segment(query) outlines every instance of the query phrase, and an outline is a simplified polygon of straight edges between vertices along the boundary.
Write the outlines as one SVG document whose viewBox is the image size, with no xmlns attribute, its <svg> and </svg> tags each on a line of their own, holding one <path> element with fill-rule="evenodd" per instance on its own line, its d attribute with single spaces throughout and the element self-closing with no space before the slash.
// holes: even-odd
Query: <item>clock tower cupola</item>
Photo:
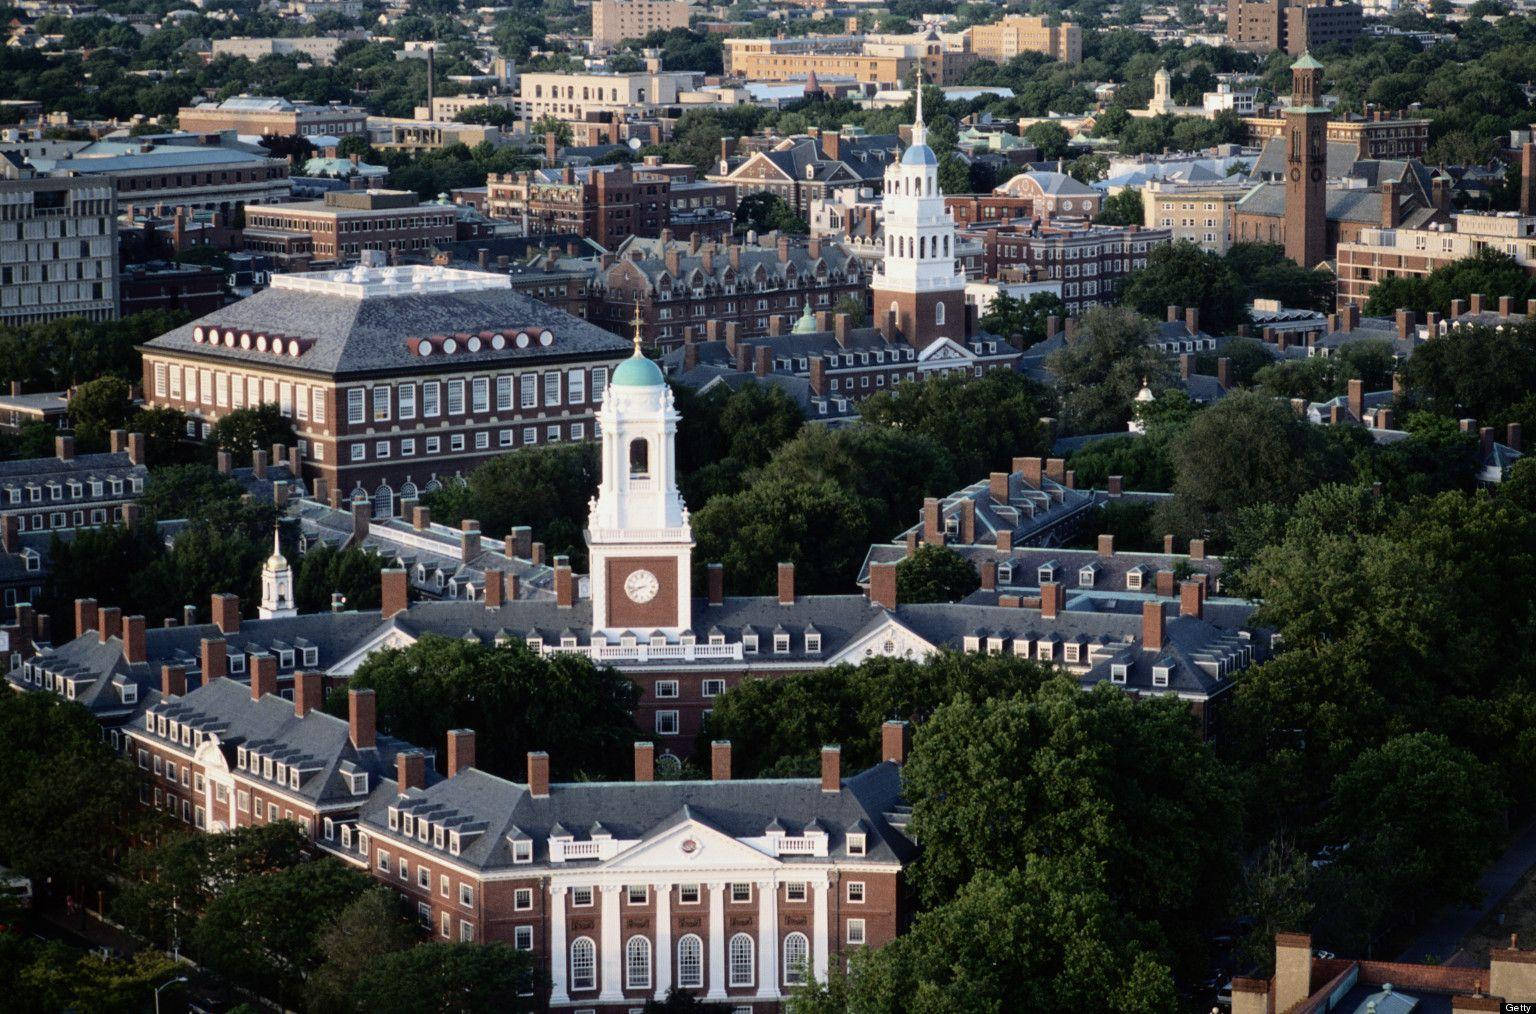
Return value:
<svg viewBox="0 0 1536 1014">
<path fill-rule="evenodd" d="M 627 630 L 643 637 L 654 631 L 677 635 L 691 624 L 691 554 L 693 543 L 688 512 L 676 486 L 675 433 L 680 416 L 660 368 L 641 353 L 638 308 L 634 354 L 615 369 L 597 416 L 601 430 L 601 479 L 597 495 L 592 502 L 586 536 L 589 549 L 593 630 L 615 636 Z"/>
</svg>

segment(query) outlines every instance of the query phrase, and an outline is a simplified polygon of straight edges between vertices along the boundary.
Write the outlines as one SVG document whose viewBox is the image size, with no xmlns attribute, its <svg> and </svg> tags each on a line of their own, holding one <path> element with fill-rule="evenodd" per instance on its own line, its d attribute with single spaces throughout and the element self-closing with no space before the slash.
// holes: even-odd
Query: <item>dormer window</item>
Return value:
<svg viewBox="0 0 1536 1014">
<path fill-rule="evenodd" d="M 294 661 L 294 652 L 290 649 L 279 651 L 279 664 L 281 668 L 292 668 Z"/>
<path fill-rule="evenodd" d="M 399 830 L 400 824 L 400 815 L 398 809 L 391 807 L 388 810 L 388 825 L 391 830 Z"/>
<path fill-rule="evenodd" d="M 866 854 L 866 835 L 863 833 L 850 833 L 847 837 L 847 853 L 851 856 L 862 856 Z"/>
<path fill-rule="evenodd" d="M 1171 665 L 1164 663 L 1160 663 L 1152 667 L 1152 683 L 1154 687 L 1168 687 L 1171 675 Z"/>
<path fill-rule="evenodd" d="M 790 635 L 787 633 L 775 633 L 773 650 L 777 654 L 789 653 Z"/>
<path fill-rule="evenodd" d="M 445 842 L 443 828 L 439 825 L 433 825 L 432 835 L 434 848 L 443 849 Z"/>
<path fill-rule="evenodd" d="M 289 773 L 289 783 L 291 788 L 295 790 L 299 790 L 301 778 L 299 768 L 290 768 Z"/>
<path fill-rule="evenodd" d="M 227 660 L 229 665 L 229 669 L 232 674 L 242 674 L 245 670 L 245 655 L 241 652 L 233 652 L 228 655 Z"/>
<path fill-rule="evenodd" d="M 743 635 L 742 641 L 743 645 L 743 651 L 748 654 L 756 654 L 759 649 L 759 639 L 757 634 L 753 633 L 748 633 Z"/>
<path fill-rule="evenodd" d="M 414 825 L 414 818 L 408 814 L 402 814 L 400 822 L 400 830 L 403 835 L 407 837 L 412 836 Z"/>
<path fill-rule="evenodd" d="M 513 842 L 513 859 L 514 863 L 525 864 L 532 862 L 532 841 L 527 839 L 520 839 Z"/>
<path fill-rule="evenodd" d="M 1046 583 L 1055 581 L 1057 566 L 1054 561 L 1049 563 L 1041 565 L 1038 569 L 1038 580 L 1042 583 Z"/>
<path fill-rule="evenodd" d="M 821 635 L 818 633 L 807 633 L 805 636 L 805 650 L 807 654 L 818 654 L 821 650 Z"/>
<path fill-rule="evenodd" d="M 356 796 L 362 796 L 367 794 L 368 790 L 368 775 L 365 771 L 358 773 L 354 773 L 349 776 L 352 794 Z"/>
<path fill-rule="evenodd" d="M 303 649 L 303 664 L 307 666 L 313 666 L 318 664 L 318 647 L 307 647 Z"/>
</svg>

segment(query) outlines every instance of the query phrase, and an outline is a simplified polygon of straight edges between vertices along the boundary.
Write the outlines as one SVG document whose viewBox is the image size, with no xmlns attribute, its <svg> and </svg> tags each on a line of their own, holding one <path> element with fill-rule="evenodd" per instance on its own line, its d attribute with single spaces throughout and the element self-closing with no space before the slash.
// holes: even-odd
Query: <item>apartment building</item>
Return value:
<svg viewBox="0 0 1536 1014">
<path fill-rule="evenodd" d="M 1338 305 L 1364 306 L 1377 282 L 1394 277 L 1424 277 L 1434 270 L 1487 249 L 1512 256 L 1528 274 L 1536 275 L 1536 215 L 1515 213 L 1460 213 L 1453 216 L 1448 224 L 1432 224 L 1425 227 L 1364 228 L 1350 241 L 1340 241 L 1337 246 Z"/>
<path fill-rule="evenodd" d="M 342 136 L 366 133 L 368 112 L 365 108 L 332 103 L 323 105 L 290 101 L 284 98 L 241 95 L 226 99 L 219 103 L 206 103 L 178 109 L 177 117 L 178 129 L 191 133 L 215 133 L 232 130 L 241 135 L 276 136 Z"/>
<path fill-rule="evenodd" d="M 215 59 L 221 56 L 247 59 L 253 62 L 272 55 L 292 55 L 320 65 L 334 64 L 336 54 L 347 39 L 334 36 L 314 36 L 310 37 L 236 37 L 212 40 L 210 58 Z"/>
<path fill-rule="evenodd" d="M 1082 61 L 1082 32 L 1080 27 L 1069 22 L 1053 23 L 1047 17 L 1026 15 L 1009 15 L 995 22 L 970 27 L 962 33 L 971 51 L 979 57 L 1001 64 L 1023 53 L 1041 53 L 1061 62 L 1076 64 Z"/>
<path fill-rule="evenodd" d="M 1217 182 L 1193 183 L 1171 180 L 1149 180 L 1141 189 L 1145 227 L 1170 231 L 1172 241 L 1188 241 L 1216 253 L 1225 253 L 1235 240 L 1235 206 L 1251 186 L 1245 180 L 1233 179 Z"/>
<path fill-rule="evenodd" d="M 564 120 L 586 120 L 590 115 L 607 112 L 622 116 L 653 111 L 655 107 L 676 104 L 680 92 L 690 90 L 702 76 L 693 71 L 662 71 L 656 61 L 655 69 L 625 73 L 607 72 L 574 73 L 536 72 L 521 74 L 516 109 L 520 115 L 533 119 L 549 116 Z"/>
<path fill-rule="evenodd" d="M 689 27 L 690 6 L 686 0 L 597 0 L 592 6 L 592 26 L 591 39 L 594 49 L 602 50 L 615 48 L 626 39 L 641 39 L 653 32 Z"/>
<path fill-rule="evenodd" d="M 245 249 L 264 253 L 285 270 L 305 270 L 311 266 L 347 264 L 355 261 L 366 251 L 380 251 L 393 256 L 451 245 L 457 239 L 459 211 L 455 206 L 421 202 L 415 192 L 379 189 L 330 191 L 317 201 L 253 205 L 246 208 Z"/>
<path fill-rule="evenodd" d="M 1006 269 L 1017 268 L 1028 281 L 1061 281 L 1068 316 L 1076 317 L 1096 306 L 1113 304 L 1115 289 L 1130 272 L 1145 266 L 1149 250 L 1171 241 L 1171 229 L 1136 226 L 1070 225 L 1048 223 L 1025 223 L 973 226 L 964 233 L 984 246 L 984 276 L 993 278 Z"/>
<path fill-rule="evenodd" d="M 919 70 L 925 81 L 940 85 L 957 83 L 962 75 L 979 60 L 975 53 L 949 47 L 935 36 L 897 41 L 882 41 L 875 37 L 849 35 L 784 38 L 728 38 L 724 41 L 725 51 L 724 68 L 727 75 L 751 81 L 802 81 L 814 76 L 825 80 L 848 79 L 889 88 L 904 88 Z"/>
<path fill-rule="evenodd" d="M 111 179 L 39 173 L 18 154 L 0 151 L 0 324 L 19 325 L 74 315 L 97 321 L 114 319 L 118 316 L 116 199 Z"/>
<path fill-rule="evenodd" d="M 398 504 L 511 448 L 590 439 L 609 373 L 628 345 L 578 318 L 515 292 L 508 275 L 421 265 L 386 267 L 381 252 L 369 249 L 360 264 L 347 270 L 275 275 L 267 289 L 150 341 L 144 348 L 144 388 L 149 405 L 175 407 L 187 413 L 199 435 L 230 410 L 275 402 L 298 433 L 298 463 L 306 480 L 321 479 L 348 498 L 372 498 L 380 515 L 395 514 Z"/>
<path fill-rule="evenodd" d="M 1384 110 L 1371 110 L 1369 116 L 1343 115 L 1330 115 L 1326 122 L 1325 138 L 1330 145 L 1341 145 L 1351 147 L 1359 159 L 1384 159 L 1423 158 L 1428 150 L 1430 120 Z M 1284 115 L 1256 115 L 1243 117 L 1249 144 L 1261 147 L 1271 140 L 1282 138 L 1286 132 Z"/>
<path fill-rule="evenodd" d="M 1226 36 L 1232 47 L 1262 54 L 1279 49 L 1295 57 L 1330 44 L 1350 44 L 1362 36 L 1363 12 L 1359 4 L 1334 0 L 1228 0 Z"/>
</svg>

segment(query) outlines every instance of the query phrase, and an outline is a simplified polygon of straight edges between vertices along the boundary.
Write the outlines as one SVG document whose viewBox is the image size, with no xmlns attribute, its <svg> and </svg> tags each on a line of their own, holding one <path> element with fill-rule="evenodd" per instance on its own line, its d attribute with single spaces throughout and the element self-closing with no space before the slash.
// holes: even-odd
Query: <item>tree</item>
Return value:
<svg viewBox="0 0 1536 1014">
<path fill-rule="evenodd" d="M 152 468 L 140 503 L 149 515 L 160 520 L 179 519 L 197 515 L 217 504 L 233 504 L 240 499 L 245 490 L 231 477 L 206 464 L 187 464 Z"/>
<path fill-rule="evenodd" d="M 8 865 L 43 889 L 50 882 L 65 890 L 97 881 L 106 875 L 109 854 L 123 841 L 133 803 L 133 779 L 126 762 L 115 756 L 103 738 L 98 723 L 84 707 L 40 693 L 0 694 L 0 763 L 7 774 L 0 786 L 0 811 L 8 815 L 0 824 L 0 852 Z"/>
<path fill-rule="evenodd" d="M 1289 837 L 1279 836 L 1270 841 L 1252 864 L 1244 869 L 1233 911 L 1253 919 L 1252 928 L 1245 933 L 1241 945 L 1242 963 L 1257 966 L 1264 975 L 1273 973 L 1275 934 L 1309 926 L 1314 907 L 1310 897 L 1313 878 L 1309 858 Z"/>
<path fill-rule="evenodd" d="M 1536 326 L 1525 324 L 1495 328 L 1476 326 L 1458 328 L 1424 345 L 1399 368 L 1403 382 L 1412 400 L 1424 408 L 1452 418 L 1470 417 L 1492 421 L 1501 419 L 1536 387 Z"/>
<path fill-rule="evenodd" d="M 1012 456 L 1043 453 L 1048 444 L 1040 419 L 1050 408 L 1048 391 L 1012 370 L 990 370 L 978 379 L 952 374 L 903 383 L 867 399 L 861 404 L 861 418 L 870 425 L 889 426 L 930 437 L 949 452 L 957 476 L 975 476 L 1010 465 Z"/>
<path fill-rule="evenodd" d="M 232 410 L 217 421 L 209 432 L 208 442 L 218 449 L 230 452 L 238 462 L 245 462 L 254 451 L 268 449 L 274 444 L 294 445 L 296 437 L 292 424 L 282 413 L 277 403 L 268 403 L 255 407 Z"/>
<path fill-rule="evenodd" d="M 963 599 L 979 587 L 979 577 L 974 566 L 966 559 L 947 547 L 928 544 L 918 548 L 916 552 L 900 561 L 897 566 L 898 600 L 905 603 L 954 602 Z"/>
<path fill-rule="evenodd" d="M 375 552 L 355 547 L 340 549 L 323 543 L 308 550 L 299 562 L 295 591 L 299 611 L 303 613 L 322 612 L 331 608 L 333 592 L 342 594 L 346 605 L 355 611 L 379 608 L 381 592 L 380 572 L 387 562 Z"/>
<path fill-rule="evenodd" d="M 941 193 L 946 194 L 965 194 L 971 192 L 970 164 L 957 151 L 951 151 L 944 154 L 939 160 L 938 181 Z"/>
<path fill-rule="evenodd" d="M 402 897 L 386 887 L 374 887 L 363 893 L 336 915 L 331 925 L 322 930 L 317 945 L 324 961 L 311 977 L 308 984 L 309 1006 L 315 1010 L 344 1011 L 363 1011 L 356 998 L 357 984 L 381 956 L 405 950 L 415 944 L 418 934 L 404 908 Z"/>
<path fill-rule="evenodd" d="M 305 979 L 321 965 L 320 936 L 333 913 L 344 909 L 370 888 L 370 877 L 335 860 L 321 858 L 269 873 L 241 878 L 211 902 L 197 924 L 191 937 L 192 949 L 203 964 L 234 983 L 292 1006 L 300 1002 Z"/>
<path fill-rule="evenodd" d="M 1321 434 L 1272 398 L 1248 392 L 1235 392 L 1198 414 L 1170 448 L 1174 467 L 1175 530 L 1189 535 L 1228 534 L 1241 509 L 1260 502 L 1289 503 L 1331 475 L 1341 475 L 1342 463 L 1328 459 Z"/>
<path fill-rule="evenodd" d="M 1153 333 L 1150 323 L 1137 314 L 1120 307 L 1097 307 L 1082 316 L 1075 340 L 1049 355 L 1045 366 L 1056 375 L 1062 418 L 1069 433 L 1090 433 L 1124 429 L 1132 414 L 1133 399 L 1145 383 L 1155 392 L 1164 386 L 1169 371 L 1165 359 L 1152 345 Z"/>
<path fill-rule="evenodd" d="M 1493 772 L 1468 752 L 1436 734 L 1421 733 L 1392 737 L 1377 748 L 1362 753 L 1333 783 L 1333 800 L 1324 827 L 1330 841 L 1348 845 L 1324 872 L 1324 883 L 1344 897 L 1371 899 L 1391 917 L 1434 912 L 1444 905 L 1473 903 L 1477 898 L 1476 884 L 1484 867 L 1500 850 L 1506 804 Z M 1366 935 L 1387 927 L 1380 924 L 1363 926 Z"/>
<path fill-rule="evenodd" d="M 337 145 L 337 156 L 343 158 L 349 158 L 355 155 L 365 162 L 377 158 L 366 137 L 360 134 L 350 134 L 341 138 Z"/>
<path fill-rule="evenodd" d="M 687 503 L 702 507 L 714 494 L 739 492 L 748 470 L 762 465 L 803 427 L 804 416 L 797 404 L 779 387 L 751 381 L 734 390 L 721 385 L 702 395 L 678 384 L 671 388 L 681 417 L 675 441 L 681 490 Z"/>
<path fill-rule="evenodd" d="M 1017 299 L 1000 290 L 988 305 L 988 312 L 979 319 L 983 328 L 1004 338 L 1021 348 L 1026 349 L 1046 339 L 1047 318 L 1054 316 L 1060 320 L 1066 317 L 1065 305 L 1056 293 L 1044 292 L 1033 293 L 1025 300 Z"/>
<path fill-rule="evenodd" d="M 530 130 L 530 136 L 546 137 L 553 132 L 555 136 L 557 148 L 570 145 L 572 141 L 572 129 L 569 124 L 551 115 L 547 115 L 534 122 Z M 514 113 L 514 123 L 516 118 Z"/>
<path fill-rule="evenodd" d="M 144 434 L 146 441 L 146 456 L 148 461 L 161 465 L 187 461 L 196 457 L 200 449 L 186 439 L 187 416 L 179 410 L 164 406 L 140 410 L 128 424 L 129 428 Z"/>
<path fill-rule="evenodd" d="M 512 107 L 484 104 L 465 108 L 453 118 L 458 122 L 463 123 L 491 125 L 507 129 L 521 121 L 519 115 Z M 570 126 L 556 121 L 557 144 L 569 143 Z M 539 130 L 536 122 L 533 134 L 547 134 L 549 130 Z M 560 127 L 564 128 L 565 138 L 563 142 L 559 140 Z"/>
<path fill-rule="evenodd" d="M 1103 200 L 1099 214 L 1094 221 L 1100 224 L 1120 226 L 1144 225 L 1144 209 L 1141 191 L 1133 187 L 1127 187 Z"/>
<path fill-rule="evenodd" d="M 133 412 L 129 384 L 117 376 L 106 376 L 81 384 L 69 401 L 69 414 L 80 452 L 107 450 L 109 431 L 124 427 Z"/>
<path fill-rule="evenodd" d="M 434 942 L 384 954 L 369 962 L 358 978 L 352 1000 L 358 1009 L 379 1014 L 413 1014 L 424 1011 L 440 1014 L 492 1014 L 496 1012 L 528 1012 L 543 1009 L 536 999 L 537 978 L 531 952 L 516 949 L 506 943 L 460 944 Z"/>
<path fill-rule="evenodd" d="M 1329 272 L 1317 269 L 1305 269 L 1286 257 L 1282 245 L 1252 242 L 1235 243 L 1225 254 L 1225 260 L 1246 287 L 1249 299 L 1266 298 L 1279 300 L 1286 307 L 1328 312 L 1333 309 L 1335 297 L 1335 277 Z"/>
<path fill-rule="evenodd" d="M 845 313 L 849 315 L 849 322 L 852 327 L 866 327 L 869 317 L 863 299 L 849 294 L 839 297 L 833 308 L 833 314 Z"/>
<path fill-rule="evenodd" d="M 1196 356 L 1196 367 L 1199 372 L 1208 376 L 1217 374 L 1219 358 L 1227 358 L 1229 385 L 1236 387 L 1245 387 L 1251 385 L 1259 371 L 1275 362 L 1275 355 L 1265 343 L 1249 338 L 1235 338 L 1222 346 L 1219 352 L 1202 352 Z"/>
<path fill-rule="evenodd" d="M 775 229 L 792 234 L 805 234 L 809 229 L 808 225 L 783 198 L 769 192 L 755 192 L 742 197 L 736 210 L 736 221 L 760 233 Z"/>
<path fill-rule="evenodd" d="M 518 640 L 494 646 L 428 634 L 407 648 L 383 650 L 369 657 L 351 678 L 350 687 L 375 689 L 379 726 L 396 736 L 416 744 L 443 743 L 448 729 L 470 727 L 496 731 L 494 736 L 481 737 L 476 766 L 489 773 L 519 779 L 526 774 L 526 752 L 542 749 L 550 754 L 553 774 L 563 779 L 577 774 L 616 777 L 632 771 L 632 745 L 638 733 L 631 716 L 639 691 L 630 680 L 609 668 L 599 668 L 584 657 L 571 655 L 537 656 Z"/>
<path fill-rule="evenodd" d="M 1182 241 L 1156 247 L 1149 252 L 1146 267 L 1133 272 L 1126 281 L 1121 303 L 1140 312 L 1160 319 L 1169 305 L 1198 309 L 1202 329 L 1213 334 L 1228 333 L 1247 320 L 1245 308 L 1246 292 L 1242 281 L 1220 255 L 1202 249 L 1189 241 Z"/>
<path fill-rule="evenodd" d="M 1041 159 L 1048 161 L 1062 158 L 1067 152 L 1072 135 L 1062 126 L 1054 121 L 1045 120 L 1033 124 L 1024 130 L 1022 138 L 1032 144 L 1039 150 Z"/>
<path fill-rule="evenodd" d="M 1134 940 L 1180 971 L 1196 965 L 1202 931 L 1224 910 L 1236 874 L 1233 853 L 1236 828 L 1225 800 L 1234 787 L 1230 774 L 1199 737 L 1186 706 L 1171 696 L 1134 700 L 1105 683 L 1085 693 L 1072 678 L 1052 678 L 1032 693 L 987 700 L 960 696 L 941 706 L 918 732 L 902 781 L 912 809 L 911 830 L 924 847 L 908 878 L 926 906 L 941 905 L 981 873 L 1033 868 L 1044 856 L 1096 881 Z M 1137 765 L 1122 764 L 1125 755 L 1141 758 Z"/>
</svg>

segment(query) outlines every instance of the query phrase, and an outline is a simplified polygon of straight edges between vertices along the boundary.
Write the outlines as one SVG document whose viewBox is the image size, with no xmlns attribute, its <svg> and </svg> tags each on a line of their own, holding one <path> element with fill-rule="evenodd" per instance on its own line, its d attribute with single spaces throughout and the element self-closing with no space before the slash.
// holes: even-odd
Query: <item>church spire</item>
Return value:
<svg viewBox="0 0 1536 1014">
<path fill-rule="evenodd" d="M 912 135 L 912 146 L 926 145 L 926 130 L 924 122 L 922 103 L 923 80 L 922 69 L 920 64 L 915 72 L 916 109 Z"/>
</svg>

